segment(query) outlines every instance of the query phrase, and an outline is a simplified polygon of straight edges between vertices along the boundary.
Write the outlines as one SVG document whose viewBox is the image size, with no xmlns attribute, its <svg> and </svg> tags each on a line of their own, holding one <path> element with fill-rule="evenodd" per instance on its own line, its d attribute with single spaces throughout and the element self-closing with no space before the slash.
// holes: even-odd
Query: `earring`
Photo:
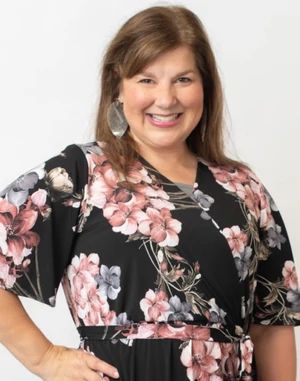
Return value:
<svg viewBox="0 0 300 381">
<path fill-rule="evenodd" d="M 121 102 L 118 99 L 113 102 L 110 105 L 107 112 L 107 121 L 112 134 L 118 138 L 121 138 L 125 133 L 128 127 L 128 124 L 125 117 L 123 110 L 123 106 Z"/>
</svg>

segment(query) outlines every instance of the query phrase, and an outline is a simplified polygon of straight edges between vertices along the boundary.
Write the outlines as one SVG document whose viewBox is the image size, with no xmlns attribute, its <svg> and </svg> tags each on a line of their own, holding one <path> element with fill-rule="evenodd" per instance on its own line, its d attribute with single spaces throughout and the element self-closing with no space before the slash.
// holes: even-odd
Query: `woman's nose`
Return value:
<svg viewBox="0 0 300 381">
<path fill-rule="evenodd" d="M 156 98 L 156 102 L 155 102 L 157 106 L 163 109 L 169 109 L 174 106 L 177 102 L 177 98 L 175 89 L 170 85 L 163 85 L 165 86 L 161 86 L 157 89 Z"/>
</svg>

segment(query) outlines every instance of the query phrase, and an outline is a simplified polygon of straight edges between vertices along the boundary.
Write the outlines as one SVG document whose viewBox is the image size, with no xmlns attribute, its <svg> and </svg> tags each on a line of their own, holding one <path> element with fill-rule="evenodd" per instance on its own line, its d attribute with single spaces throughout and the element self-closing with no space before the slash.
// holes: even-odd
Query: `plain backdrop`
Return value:
<svg viewBox="0 0 300 381">
<path fill-rule="evenodd" d="M 136 12 L 146 7 L 171 3 L 138 0 L 117 1 L 83 0 L 0 0 L 0 107 L 1 145 L 0 154 L 1 166 L 0 189 L 24 172 L 61 151 L 67 144 L 92 141 L 99 91 L 99 71 L 101 58 L 106 45 L 123 22 Z M 299 70 L 300 62 L 299 38 L 300 34 L 300 10 L 298 1 L 254 0 L 250 2 L 235 0 L 193 0 L 173 3 L 187 6 L 197 14 L 206 26 L 216 57 L 225 92 L 230 153 L 249 163 L 274 197 L 284 219 L 292 245 L 297 266 L 300 271 L 299 198 L 299 141 L 300 113 L 299 100 L 300 78 Z M 28 300 L 24 301 L 26 308 L 36 323 L 54 343 L 74 347 L 78 346 L 79 338 L 70 316 L 62 292 L 59 292 L 56 309 Z M 0 380 L 33 381 L 38 379 L 23 368 L 6 349 L 0 346 Z M 300 352 L 300 327 L 297 331 L 297 344 Z"/>
</svg>

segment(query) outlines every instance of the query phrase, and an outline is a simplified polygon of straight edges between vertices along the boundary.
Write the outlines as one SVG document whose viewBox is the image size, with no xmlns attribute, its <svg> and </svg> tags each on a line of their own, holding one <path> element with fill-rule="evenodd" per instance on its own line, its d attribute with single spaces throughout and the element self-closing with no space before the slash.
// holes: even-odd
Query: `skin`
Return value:
<svg viewBox="0 0 300 381">
<path fill-rule="evenodd" d="M 181 46 L 173 50 L 163 53 L 155 60 L 145 67 L 143 71 L 131 78 L 126 78 L 122 80 L 120 88 L 119 98 L 122 103 L 125 116 L 129 126 L 130 133 L 137 144 L 140 154 L 170 180 L 193 184 L 195 178 L 197 160 L 194 154 L 190 152 L 186 144 L 186 139 L 199 122 L 203 112 L 203 102 L 204 98 L 202 80 L 196 64 L 192 50 L 186 46 Z M 181 114 L 176 125 L 167 127 L 155 126 L 148 114 L 167 115 L 177 114 Z M 174 164 L 176 168 L 176 174 L 174 170 Z"/>
<path fill-rule="evenodd" d="M 294 328 L 289 326 L 270 326 L 252 325 L 250 329 L 250 334 L 254 345 L 254 349 L 257 365 L 258 377 L 258 381 L 296 381 L 296 349 Z"/>
<path fill-rule="evenodd" d="M 1 313 L 0 326 L 0 342 L 30 371 L 38 376 L 45 381 L 99 381 L 108 379 L 100 376 L 99 371 L 113 379 L 120 378 L 114 374 L 117 369 L 98 358 L 82 350 L 69 348 L 52 344 L 43 334 L 33 322 L 27 314 L 18 297 L 10 292 L 0 289 L 0 309 Z"/>
</svg>

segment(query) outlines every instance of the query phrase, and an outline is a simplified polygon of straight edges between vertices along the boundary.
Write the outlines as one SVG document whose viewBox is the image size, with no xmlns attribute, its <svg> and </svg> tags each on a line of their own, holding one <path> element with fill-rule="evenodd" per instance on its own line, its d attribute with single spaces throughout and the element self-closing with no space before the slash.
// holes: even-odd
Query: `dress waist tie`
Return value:
<svg viewBox="0 0 300 381">
<path fill-rule="evenodd" d="M 196 373 L 203 365 L 204 360 L 210 359 L 215 361 L 225 374 L 232 374 L 227 380 L 243 380 L 251 381 L 253 354 L 253 344 L 249 335 L 242 333 L 239 335 L 233 334 L 227 330 L 219 328 L 193 324 L 190 322 L 159 322 L 155 323 L 147 322 L 141 322 L 121 325 L 97 326 L 80 326 L 77 328 L 81 338 L 82 348 L 86 342 L 93 341 L 109 340 L 113 341 L 122 340 L 129 346 L 133 344 L 133 340 L 170 339 L 182 340 L 181 350 L 181 360 L 185 366 L 191 368 L 191 372 Z M 189 379 L 197 380 L 197 374 Z"/>
</svg>

